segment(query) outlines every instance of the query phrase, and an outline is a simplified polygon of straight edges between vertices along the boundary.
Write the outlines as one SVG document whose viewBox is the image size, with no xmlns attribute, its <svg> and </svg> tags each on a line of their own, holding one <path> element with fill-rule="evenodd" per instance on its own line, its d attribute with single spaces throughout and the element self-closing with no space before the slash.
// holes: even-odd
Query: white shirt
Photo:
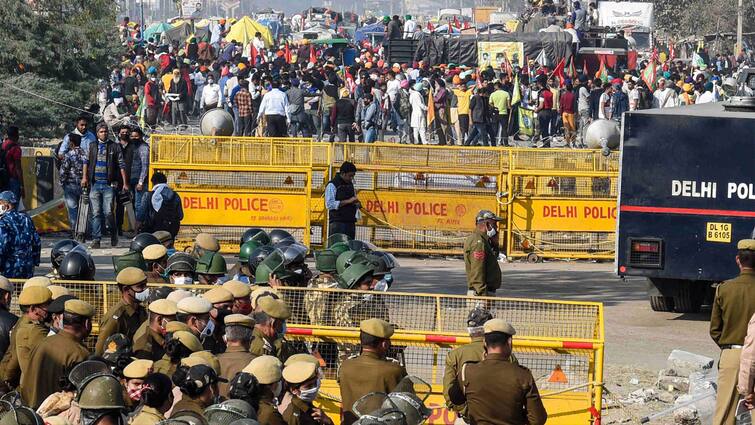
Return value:
<svg viewBox="0 0 755 425">
<path fill-rule="evenodd" d="M 206 106 L 215 106 L 220 107 L 220 88 L 217 83 L 213 82 L 212 84 L 206 84 L 203 89 L 200 101 L 200 108 L 204 108 Z"/>
<path fill-rule="evenodd" d="M 417 23 L 412 20 L 407 20 L 404 25 L 403 31 L 404 35 L 404 38 L 411 38 L 417 27 Z"/>
<path fill-rule="evenodd" d="M 286 94 L 277 88 L 274 88 L 264 95 L 262 99 L 258 115 L 258 117 L 262 117 L 264 115 L 277 115 L 284 116 L 289 120 L 288 101 Z"/>
<path fill-rule="evenodd" d="M 252 42 L 253 46 L 254 46 L 258 53 L 263 49 L 265 49 L 265 45 L 264 40 L 255 37 Z"/>
<path fill-rule="evenodd" d="M 572 36 L 572 42 L 573 44 L 577 44 L 579 43 L 579 39 L 578 34 L 576 30 L 572 28 L 568 28 L 564 30 L 564 31 L 568 33 Z"/>
<path fill-rule="evenodd" d="M 386 92 L 391 102 L 391 103 L 395 103 L 396 99 L 396 95 L 397 95 L 400 89 L 400 81 L 396 79 L 395 79 L 388 81 L 386 84 Z"/>
<path fill-rule="evenodd" d="M 589 111 L 589 91 L 586 87 L 582 86 L 578 92 L 578 112 L 585 112 Z"/>
<path fill-rule="evenodd" d="M 601 94 L 599 101 L 599 105 L 598 118 L 601 119 L 608 119 L 610 114 L 611 106 L 610 107 L 611 101 L 610 96 L 605 92 Z"/>
<path fill-rule="evenodd" d="M 233 76 L 227 80 L 225 85 L 224 87 L 225 91 L 225 95 L 224 98 L 227 99 L 228 104 L 231 105 L 231 101 L 230 97 L 233 90 L 238 84 L 238 78 L 237 76 Z"/>
<path fill-rule="evenodd" d="M 639 94 L 639 90 L 635 87 L 634 89 L 630 90 L 628 94 L 629 102 L 629 109 L 630 111 L 634 111 L 638 109 L 639 107 L 639 102 L 640 98 Z"/>
<path fill-rule="evenodd" d="M 705 91 L 704 93 L 700 94 L 697 99 L 696 104 L 705 103 L 710 103 L 715 101 L 713 92 L 709 91 Z"/>
<path fill-rule="evenodd" d="M 662 90 L 659 89 L 654 92 L 654 108 L 665 108 L 678 106 L 678 97 L 672 88 L 666 88 Z"/>
</svg>

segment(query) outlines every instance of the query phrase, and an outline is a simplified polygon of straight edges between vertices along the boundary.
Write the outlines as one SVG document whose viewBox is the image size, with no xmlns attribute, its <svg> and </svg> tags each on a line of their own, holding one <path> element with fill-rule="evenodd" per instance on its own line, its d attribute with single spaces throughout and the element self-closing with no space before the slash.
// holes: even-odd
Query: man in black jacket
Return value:
<svg viewBox="0 0 755 425">
<path fill-rule="evenodd" d="M 88 155 L 83 166 L 82 188 L 89 188 L 89 195 L 91 206 L 91 229 L 93 242 L 91 248 L 100 248 L 100 242 L 102 234 L 102 220 L 107 216 L 107 224 L 111 233 L 111 246 L 117 246 L 118 240 L 118 233 L 115 227 L 115 222 L 112 212 L 112 205 L 114 194 L 114 188 L 122 184 L 123 190 L 129 191 L 129 183 L 126 173 L 126 166 L 120 144 L 108 139 L 108 127 L 103 123 L 99 123 L 96 134 L 97 139 L 96 143 L 90 143 Z"/>
<path fill-rule="evenodd" d="M 388 25 L 387 31 L 389 40 L 403 39 L 403 26 L 398 15 L 393 15 L 392 19 Z"/>
<path fill-rule="evenodd" d="M 328 228 L 330 235 L 338 233 L 344 234 L 353 239 L 355 238 L 355 230 L 358 212 L 361 205 L 357 198 L 353 184 L 353 180 L 357 169 L 353 163 L 346 161 L 340 166 L 340 172 L 330 181 L 326 187 L 325 196 L 325 205 L 328 210 L 329 224 Z"/>
<path fill-rule="evenodd" d="M 488 97 L 487 97 L 487 88 L 476 88 L 475 93 L 470 100 L 470 120 L 472 121 L 473 127 L 463 145 L 469 146 L 476 143 L 478 136 L 481 138 L 481 142 L 483 146 L 489 146 L 488 137 L 488 130 L 487 126 L 489 113 Z"/>
</svg>

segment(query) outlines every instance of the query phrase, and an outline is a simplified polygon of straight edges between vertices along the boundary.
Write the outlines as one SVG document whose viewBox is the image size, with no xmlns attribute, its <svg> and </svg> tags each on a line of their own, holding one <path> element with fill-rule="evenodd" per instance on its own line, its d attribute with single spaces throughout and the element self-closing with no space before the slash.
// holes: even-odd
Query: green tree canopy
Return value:
<svg viewBox="0 0 755 425">
<path fill-rule="evenodd" d="M 0 0 L 0 63 L 0 122 L 3 126 L 18 125 L 24 136 L 47 137 L 60 134 L 80 112 L 36 96 L 40 96 L 83 109 L 91 103 L 99 79 L 107 78 L 122 49 L 118 41 L 116 26 L 116 3 L 110 0 Z"/>
</svg>

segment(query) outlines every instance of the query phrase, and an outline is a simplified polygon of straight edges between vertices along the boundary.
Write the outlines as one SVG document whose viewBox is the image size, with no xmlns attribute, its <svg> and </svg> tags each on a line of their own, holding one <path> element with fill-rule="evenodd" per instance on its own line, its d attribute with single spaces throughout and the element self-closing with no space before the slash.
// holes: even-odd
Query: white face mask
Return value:
<svg viewBox="0 0 755 425">
<path fill-rule="evenodd" d="M 173 284 L 178 285 L 185 285 L 192 284 L 192 280 L 190 277 L 186 276 L 178 276 L 171 279 L 173 280 Z"/>
<path fill-rule="evenodd" d="M 136 293 L 135 295 L 135 299 L 142 303 L 144 303 L 148 300 L 150 295 L 150 289 L 146 289 L 141 292 Z"/>
<path fill-rule="evenodd" d="M 200 338 L 205 338 L 210 336 L 213 334 L 215 326 L 214 322 L 210 319 L 208 319 L 208 321 L 200 335 Z"/>
<path fill-rule="evenodd" d="M 309 403 L 313 402 L 316 398 L 319 392 L 320 386 L 321 384 L 319 378 L 315 387 L 308 389 L 304 390 L 300 390 L 299 398 L 304 401 Z"/>
<path fill-rule="evenodd" d="M 123 98 L 114 98 L 114 104 L 117 105 L 117 106 L 122 104 L 123 102 Z"/>
<path fill-rule="evenodd" d="M 491 226 L 492 227 L 488 227 L 486 234 L 491 238 L 494 237 L 497 233 L 497 229 Z"/>
</svg>

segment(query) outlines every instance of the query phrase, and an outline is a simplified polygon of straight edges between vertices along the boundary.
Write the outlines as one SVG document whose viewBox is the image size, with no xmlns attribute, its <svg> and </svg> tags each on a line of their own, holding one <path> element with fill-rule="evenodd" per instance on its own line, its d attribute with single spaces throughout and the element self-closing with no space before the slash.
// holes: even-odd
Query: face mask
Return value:
<svg viewBox="0 0 755 425">
<path fill-rule="evenodd" d="M 215 323 L 211 320 L 209 318 L 205 326 L 200 335 L 200 338 L 205 338 L 210 336 L 213 334 L 215 327 Z"/>
<path fill-rule="evenodd" d="M 121 105 L 123 102 L 123 98 L 114 98 L 114 104 L 117 106 Z"/>
<path fill-rule="evenodd" d="M 486 233 L 490 238 L 494 237 L 497 233 L 497 229 L 493 228 L 495 227 L 489 226 L 486 232 Z"/>
<path fill-rule="evenodd" d="M 141 292 L 136 293 L 135 296 L 136 300 L 137 300 L 142 303 L 146 302 L 149 298 L 150 294 L 150 289 L 146 289 Z"/>
<path fill-rule="evenodd" d="M 152 82 L 156 82 L 157 80 L 157 78 L 155 77 L 151 77 L 150 80 Z"/>
<path fill-rule="evenodd" d="M 377 292 L 383 292 L 387 291 L 388 287 L 388 283 L 385 279 L 381 279 L 381 280 L 377 282 L 373 290 Z"/>
<path fill-rule="evenodd" d="M 184 276 L 180 276 L 173 278 L 173 283 L 176 285 L 185 285 L 190 284 L 192 283 L 192 279 L 190 277 Z"/>
<path fill-rule="evenodd" d="M 316 398 L 319 392 L 320 386 L 320 380 L 318 379 L 316 386 L 312 388 L 305 390 L 301 390 L 298 397 L 302 400 L 309 403 L 313 402 Z"/>
<path fill-rule="evenodd" d="M 214 84 L 214 80 L 210 79 L 209 80 L 208 78 L 207 83 L 211 85 L 212 84 Z"/>
</svg>

